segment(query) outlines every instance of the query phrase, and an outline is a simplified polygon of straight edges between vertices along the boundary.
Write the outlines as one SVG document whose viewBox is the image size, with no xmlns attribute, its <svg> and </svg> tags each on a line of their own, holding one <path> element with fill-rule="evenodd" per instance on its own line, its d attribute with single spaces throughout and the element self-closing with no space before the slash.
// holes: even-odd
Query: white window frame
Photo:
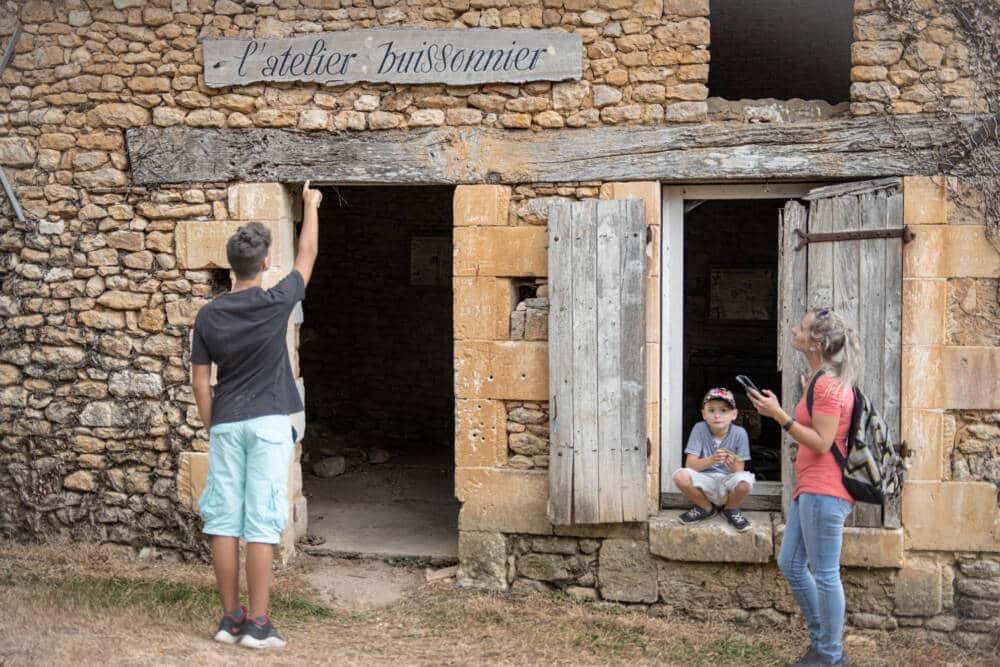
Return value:
<svg viewBox="0 0 1000 667">
<path fill-rule="evenodd" d="M 682 466 L 683 460 L 682 450 L 686 435 L 683 431 L 683 361 L 684 300 L 683 231 L 685 201 L 700 200 L 763 199 L 787 200 L 801 197 L 813 188 L 825 185 L 824 183 L 760 183 L 754 184 L 700 185 L 664 185 L 662 189 L 660 291 L 661 334 L 660 417 L 660 493 L 680 493 L 672 478 L 673 472 Z M 769 481 L 756 483 L 751 494 L 782 496 L 782 482 Z M 780 220 L 776 217 L 773 224 L 778 225 Z"/>
</svg>

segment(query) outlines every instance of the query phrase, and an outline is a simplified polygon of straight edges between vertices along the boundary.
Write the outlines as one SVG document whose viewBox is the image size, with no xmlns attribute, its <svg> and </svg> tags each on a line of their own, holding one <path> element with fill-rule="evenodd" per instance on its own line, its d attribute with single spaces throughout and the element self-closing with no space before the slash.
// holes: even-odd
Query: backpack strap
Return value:
<svg viewBox="0 0 1000 667">
<path fill-rule="evenodd" d="M 813 378 L 807 390 L 806 397 L 806 405 L 808 413 L 812 418 L 812 411 L 814 403 L 814 399 L 815 387 L 819 379 L 825 372 L 823 369 L 819 369 Z"/>
<path fill-rule="evenodd" d="M 806 399 L 806 404 L 808 413 L 812 418 L 812 411 L 814 403 L 814 399 L 815 387 L 820 377 L 824 374 L 824 370 L 820 369 L 813 378 L 807 390 Z M 841 455 L 835 441 L 831 446 L 830 450 L 838 464 L 842 470 L 846 467 L 847 459 Z"/>
</svg>

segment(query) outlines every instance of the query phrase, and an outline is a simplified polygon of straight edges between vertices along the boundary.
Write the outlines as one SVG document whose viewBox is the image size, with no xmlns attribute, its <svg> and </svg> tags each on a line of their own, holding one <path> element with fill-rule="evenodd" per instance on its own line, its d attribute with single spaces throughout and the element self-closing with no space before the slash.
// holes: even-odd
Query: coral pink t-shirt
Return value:
<svg viewBox="0 0 1000 667">
<path fill-rule="evenodd" d="M 809 493 L 832 496 L 855 503 L 843 484 L 842 471 L 831 450 L 821 455 L 799 444 L 795 465 L 797 477 L 797 484 L 792 498 L 796 498 L 802 493 Z M 841 453 L 846 455 L 846 441 L 850 426 L 854 401 L 853 392 L 849 386 L 841 385 L 833 378 L 824 374 L 817 380 L 814 390 L 813 414 L 839 417 L 834 443 Z M 795 409 L 795 419 L 804 426 L 812 427 L 812 419 L 807 408 L 805 392 Z"/>
</svg>

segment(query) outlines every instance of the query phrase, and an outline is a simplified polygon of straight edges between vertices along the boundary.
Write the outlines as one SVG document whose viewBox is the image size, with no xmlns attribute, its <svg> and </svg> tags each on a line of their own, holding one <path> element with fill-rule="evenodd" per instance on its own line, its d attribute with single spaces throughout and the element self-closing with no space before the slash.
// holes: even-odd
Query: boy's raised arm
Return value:
<svg viewBox="0 0 1000 667">
<path fill-rule="evenodd" d="M 298 246 L 293 268 L 302 275 L 304 284 L 308 285 L 318 253 L 318 209 L 322 200 L 322 191 L 310 188 L 310 181 L 306 181 L 302 188 L 303 208 L 303 222 L 299 237 Z"/>
</svg>

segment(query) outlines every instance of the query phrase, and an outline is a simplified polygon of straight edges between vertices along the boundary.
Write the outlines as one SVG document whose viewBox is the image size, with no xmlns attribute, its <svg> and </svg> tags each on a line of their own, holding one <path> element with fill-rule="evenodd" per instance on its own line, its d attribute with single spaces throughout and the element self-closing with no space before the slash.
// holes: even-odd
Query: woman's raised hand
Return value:
<svg viewBox="0 0 1000 667">
<path fill-rule="evenodd" d="M 766 389 L 759 392 L 750 389 L 747 394 L 749 399 L 758 413 L 766 417 L 775 418 L 781 413 L 781 407 L 775 394 L 771 391 Z"/>
</svg>

